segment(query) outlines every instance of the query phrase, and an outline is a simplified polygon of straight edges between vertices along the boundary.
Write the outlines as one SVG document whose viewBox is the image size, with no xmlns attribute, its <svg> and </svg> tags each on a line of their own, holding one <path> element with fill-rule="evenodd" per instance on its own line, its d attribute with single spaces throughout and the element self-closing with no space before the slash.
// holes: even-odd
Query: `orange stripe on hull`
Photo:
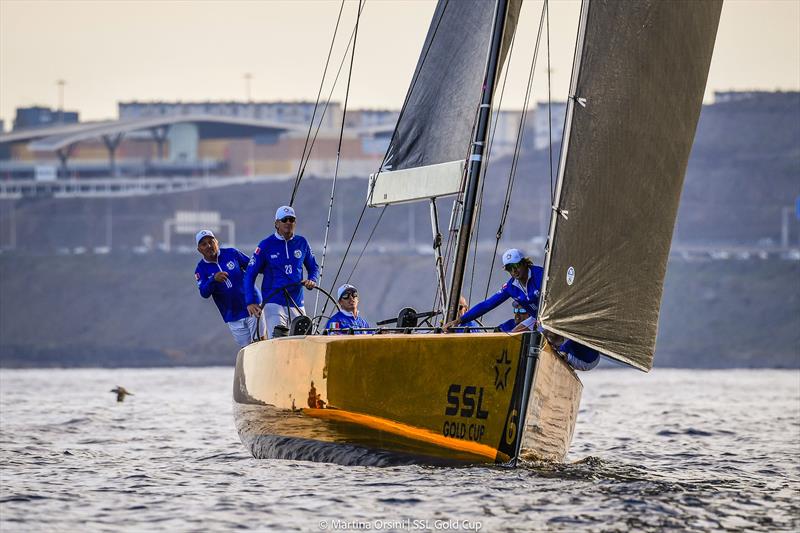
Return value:
<svg viewBox="0 0 800 533">
<path fill-rule="evenodd" d="M 303 408 L 303 414 L 316 418 L 347 422 L 411 439 L 435 445 L 440 447 L 468 453 L 494 461 L 506 462 L 510 461 L 510 457 L 490 446 L 475 442 L 449 438 L 425 429 L 378 417 L 336 409 L 325 409 Z"/>
</svg>

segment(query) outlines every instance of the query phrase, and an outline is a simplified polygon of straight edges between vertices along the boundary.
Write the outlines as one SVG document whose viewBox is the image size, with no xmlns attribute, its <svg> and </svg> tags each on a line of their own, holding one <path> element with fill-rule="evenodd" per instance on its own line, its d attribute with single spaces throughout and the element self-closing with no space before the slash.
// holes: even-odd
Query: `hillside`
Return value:
<svg viewBox="0 0 800 533">
<path fill-rule="evenodd" d="M 780 242 L 781 209 L 792 208 L 800 192 L 800 93 L 776 93 L 743 101 L 704 106 L 688 166 L 674 238 L 677 244 Z M 17 249 L 36 253 L 63 248 L 106 246 L 125 251 L 149 241 L 160 243 L 164 238 L 164 223 L 178 210 L 217 210 L 223 218 L 235 222 L 237 242 L 253 246 L 272 228 L 272 212 L 290 198 L 292 182 L 273 182 L 208 189 L 167 195 L 110 199 L 79 199 L 27 198 L 16 202 L 0 201 L 0 247 L 9 245 L 13 231 Z M 527 241 L 546 232 L 550 200 L 550 183 L 547 151 L 526 151 L 521 154 L 509 217 L 504 236 L 507 241 Z M 392 206 L 385 211 L 374 240 L 385 243 L 410 242 L 426 246 L 430 243 L 430 218 L 427 204 Z M 323 241 L 332 181 L 309 176 L 302 181 L 296 204 L 300 218 L 299 230 L 313 242 Z M 331 243 L 348 243 L 368 190 L 366 177 L 338 179 L 331 228 Z M 491 161 L 487 174 L 479 238 L 493 241 L 505 194 L 510 158 Z M 357 238 L 365 240 L 381 210 L 368 209 Z M 447 224 L 450 201 L 441 200 L 441 228 Z M 190 236 L 177 237 L 172 243 L 194 246 Z M 792 219 L 790 233 L 796 243 L 800 224 Z"/>
<path fill-rule="evenodd" d="M 8 367 L 49 366 L 141 366 L 231 364 L 237 350 L 213 303 L 198 296 L 193 277 L 197 256 L 172 254 L 85 256 L 0 256 L 0 365 Z M 800 261 L 756 260 L 741 261 L 670 262 L 662 308 L 656 363 L 660 367 L 800 367 Z M 371 322 L 396 315 L 402 306 L 412 306 L 421 311 L 430 309 L 434 285 L 430 256 L 408 255 L 366 255 L 352 281 L 361 288 L 363 313 Z M 488 315 L 485 324 L 497 324 L 510 316 L 510 303 Z M 476 287 L 486 284 L 486 267 L 476 272 Z M 498 286 L 503 276 L 497 268 L 492 286 Z M 339 259 L 330 258 L 330 277 Z M 313 297 L 307 293 L 307 307 L 313 307 Z"/>
</svg>

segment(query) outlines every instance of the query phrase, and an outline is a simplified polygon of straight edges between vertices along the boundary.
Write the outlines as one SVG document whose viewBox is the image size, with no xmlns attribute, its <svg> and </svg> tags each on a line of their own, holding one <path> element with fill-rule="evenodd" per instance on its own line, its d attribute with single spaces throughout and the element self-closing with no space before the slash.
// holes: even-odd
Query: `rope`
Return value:
<svg viewBox="0 0 800 533">
<path fill-rule="evenodd" d="M 338 268 L 331 287 L 331 291 L 335 287 L 362 221 L 370 199 L 381 170 L 390 158 L 389 152 L 397 134 L 397 127 L 396 125 L 389 143 L 389 149 L 377 172 L 376 178 L 373 182 L 359 216 L 344 254 Z M 421 59 L 419 67 L 415 73 L 409 89 L 398 117 L 397 123 L 399 125 L 407 108 L 408 101 L 419 78 L 420 73 L 436 37 L 445 12 L 449 5 L 450 1 L 446 0 L 445 6 L 442 10 L 442 14 L 436 24 L 428 47 L 424 52 Z M 364 246 L 364 249 L 368 245 L 375 228 Z M 327 301 L 321 312 L 324 314 L 327 305 Z M 377 222 L 383 217 L 382 212 Z"/>
<path fill-rule="evenodd" d="M 306 151 L 308 147 L 310 138 L 319 104 L 320 98 L 323 88 L 337 34 L 345 1 L 342 0 L 339 11 L 326 61 L 323 73 L 311 118 L 300 161 L 298 165 L 298 169 L 293 188 L 289 206 L 293 205 L 296 193 L 302 176 L 303 166 L 303 162 L 306 156 Z M 323 117 L 319 117 L 321 122 Z"/>
<path fill-rule="evenodd" d="M 553 172 L 552 126 L 552 115 L 551 106 L 552 102 L 551 93 L 551 78 L 550 55 L 550 31 L 549 27 L 550 18 L 548 0 L 545 0 L 543 7 L 543 14 L 546 10 L 547 26 L 547 59 L 548 65 L 547 74 L 548 96 L 548 133 L 549 137 L 548 141 L 549 153 L 549 167 L 550 179 L 551 195 L 550 206 L 554 205 L 555 199 L 555 188 Z"/>
<path fill-rule="evenodd" d="M 372 238 L 388 206 L 384 206 L 370 233 L 367 240 L 360 253 L 345 283 L 349 283 L 351 280 L 359 263 L 368 244 Z"/>
<path fill-rule="evenodd" d="M 299 178 L 296 179 L 293 189 L 289 205 L 293 205 L 301 180 L 304 175 L 307 164 L 310 159 L 310 155 L 322 125 L 323 120 L 331 101 L 332 95 L 337 83 L 346 59 L 354 38 L 355 28 L 351 35 L 341 61 L 335 78 L 324 106 L 308 151 L 305 155 L 305 160 L 301 160 L 301 168 L 299 172 Z M 360 6 L 359 13 L 359 17 L 363 10 L 365 3 Z"/>
<path fill-rule="evenodd" d="M 547 0 L 545 0 L 542 10 L 536 42 L 530 68 L 528 81 L 521 119 L 518 131 L 512 163 L 507 184 L 507 188 L 499 226 L 496 235 L 495 244 L 484 297 L 487 298 L 495 263 L 500 240 L 502 236 L 510 207 L 511 197 L 513 190 L 521 145 L 524 134 L 524 125 L 526 120 L 536 65 L 542 33 L 545 13 L 547 9 Z"/>
<path fill-rule="evenodd" d="M 319 282 L 321 285 L 323 277 L 324 266 L 327 249 L 333 204 L 335 195 L 335 190 L 339 167 L 343 137 L 346 116 L 349 98 L 349 94 L 357 40 L 357 35 L 362 5 L 367 0 L 360 0 L 354 31 L 354 35 L 344 103 L 339 137 L 338 141 L 335 168 L 333 177 L 326 225 L 324 237 L 323 250 L 320 267 Z M 319 297 L 318 292 L 315 299 L 314 315 L 316 315 Z"/>
</svg>

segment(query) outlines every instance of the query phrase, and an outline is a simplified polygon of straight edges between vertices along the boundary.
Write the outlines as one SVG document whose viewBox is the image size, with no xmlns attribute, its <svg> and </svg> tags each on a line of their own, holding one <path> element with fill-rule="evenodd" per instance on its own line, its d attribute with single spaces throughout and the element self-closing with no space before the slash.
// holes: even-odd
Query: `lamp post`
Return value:
<svg viewBox="0 0 800 533">
<path fill-rule="evenodd" d="M 246 102 L 250 103 L 251 101 L 251 86 L 252 74 L 248 72 L 244 74 L 245 85 L 246 95 Z"/>
<path fill-rule="evenodd" d="M 63 122 L 64 105 L 64 86 L 66 85 L 66 81 L 62 79 L 57 79 L 56 84 L 58 87 L 58 122 L 61 123 Z"/>
</svg>

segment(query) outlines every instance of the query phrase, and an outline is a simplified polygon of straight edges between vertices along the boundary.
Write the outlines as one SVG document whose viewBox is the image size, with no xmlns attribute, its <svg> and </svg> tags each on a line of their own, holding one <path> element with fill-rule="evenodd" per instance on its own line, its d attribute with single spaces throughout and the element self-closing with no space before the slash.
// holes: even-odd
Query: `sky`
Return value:
<svg viewBox="0 0 800 533">
<path fill-rule="evenodd" d="M 9 130 L 16 107 L 40 105 L 56 108 L 59 103 L 59 80 L 63 80 L 64 109 L 80 111 L 81 120 L 116 118 L 118 101 L 225 101 L 246 99 L 248 80 L 252 101 L 315 100 L 341 2 L 337 0 L 271 0 L 221 1 L 121 0 L 95 1 L 0 0 L 0 115 Z M 800 0 L 725 0 L 707 87 L 706 102 L 719 90 L 800 90 Z M 349 100 L 350 108 L 400 109 L 436 3 L 428 0 L 368 0 L 360 20 Z M 579 7 L 578 0 L 551 0 L 550 27 L 551 92 L 554 100 L 563 100 L 568 88 Z M 524 5 L 504 99 L 505 109 L 522 108 L 542 1 L 528 0 Z M 346 0 L 332 62 L 337 67 L 344 54 L 343 44 L 354 27 L 357 2 Z M 543 47 L 537 61 L 534 100 L 547 100 L 546 53 Z M 335 100 L 344 101 L 345 74 L 332 93 Z"/>
</svg>

